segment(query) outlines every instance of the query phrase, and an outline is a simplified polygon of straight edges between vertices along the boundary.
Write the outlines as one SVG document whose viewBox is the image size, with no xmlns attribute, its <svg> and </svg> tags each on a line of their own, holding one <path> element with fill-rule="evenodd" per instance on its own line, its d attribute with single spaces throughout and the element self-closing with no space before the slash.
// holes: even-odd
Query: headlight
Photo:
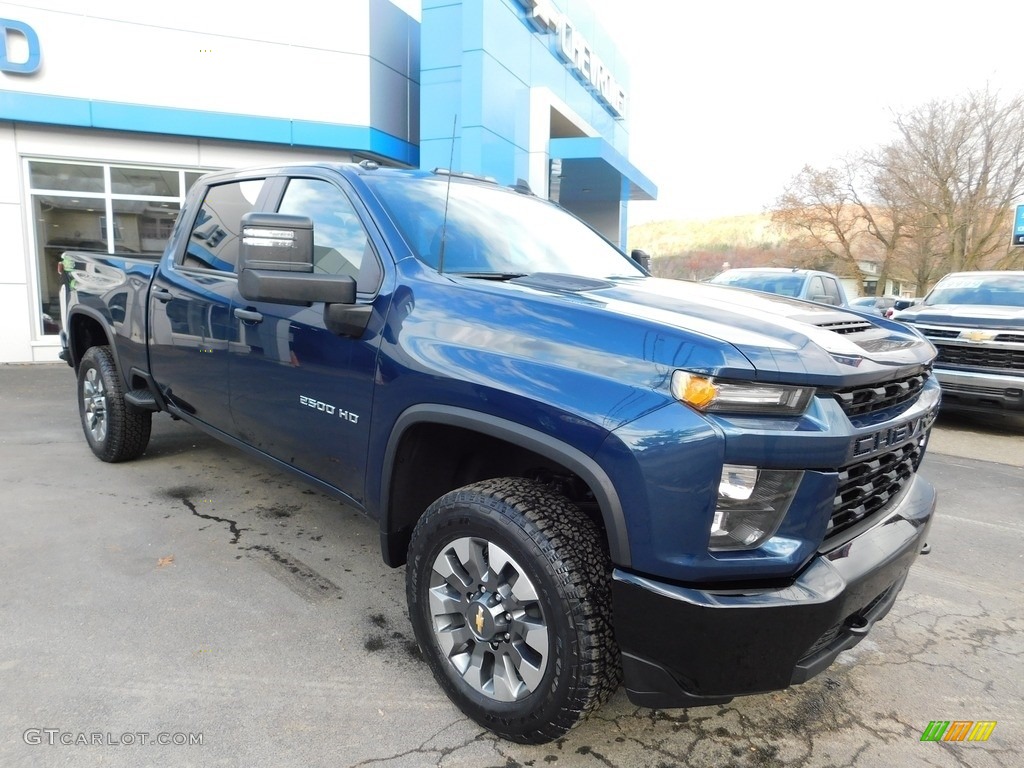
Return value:
<svg viewBox="0 0 1024 768">
<path fill-rule="evenodd" d="M 748 466 L 724 465 L 720 481 L 717 506 L 710 531 L 709 549 L 714 551 L 756 548 L 773 535 L 784 517 L 799 485 L 803 472 L 787 470 L 766 470 Z"/>
<path fill-rule="evenodd" d="M 675 398 L 701 411 L 744 413 L 759 413 L 769 415 L 793 415 L 803 413 L 815 392 L 814 387 L 799 387 L 747 382 L 723 381 L 676 369 L 671 380 L 671 391 Z"/>
</svg>

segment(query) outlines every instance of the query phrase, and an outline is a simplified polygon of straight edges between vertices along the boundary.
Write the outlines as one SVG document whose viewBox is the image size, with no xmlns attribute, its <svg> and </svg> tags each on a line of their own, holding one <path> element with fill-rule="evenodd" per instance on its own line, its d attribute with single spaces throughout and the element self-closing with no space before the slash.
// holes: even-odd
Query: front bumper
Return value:
<svg viewBox="0 0 1024 768">
<path fill-rule="evenodd" d="M 764 589 L 705 590 L 664 583 L 615 569 L 612 586 L 616 636 L 621 649 L 627 694 L 633 703 L 652 708 L 686 707 L 722 703 L 736 696 L 777 690 L 806 681 L 828 667 L 839 653 L 857 644 L 890 609 L 915 558 L 924 548 L 935 506 L 935 491 L 929 483 L 916 476 L 898 504 L 874 525 L 838 548 L 815 556 L 808 566 L 787 586 Z"/>
<path fill-rule="evenodd" d="M 941 386 L 943 394 L 942 407 L 963 409 L 997 411 L 1024 411 L 1024 375 L 1009 375 L 993 372 L 970 371 L 935 367 L 935 374 Z"/>
</svg>

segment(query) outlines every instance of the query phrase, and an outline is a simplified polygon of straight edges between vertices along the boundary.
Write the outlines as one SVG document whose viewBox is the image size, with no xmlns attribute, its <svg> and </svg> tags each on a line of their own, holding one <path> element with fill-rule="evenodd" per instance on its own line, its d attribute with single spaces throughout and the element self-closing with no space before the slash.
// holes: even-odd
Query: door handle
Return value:
<svg viewBox="0 0 1024 768">
<path fill-rule="evenodd" d="M 239 308 L 235 308 L 233 312 L 234 316 L 244 322 L 251 323 L 258 323 L 263 320 L 263 316 L 260 312 L 256 311 Z"/>
<path fill-rule="evenodd" d="M 171 292 L 165 289 L 159 288 L 153 288 L 151 291 L 151 296 L 158 301 L 165 302 L 172 300 L 173 296 Z"/>
</svg>

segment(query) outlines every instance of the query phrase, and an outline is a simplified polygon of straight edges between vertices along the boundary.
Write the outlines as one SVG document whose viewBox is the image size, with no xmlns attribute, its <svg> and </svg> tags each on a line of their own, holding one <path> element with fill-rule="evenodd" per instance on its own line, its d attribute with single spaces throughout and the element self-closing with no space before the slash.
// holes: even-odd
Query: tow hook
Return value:
<svg viewBox="0 0 1024 768">
<path fill-rule="evenodd" d="M 931 553 L 931 548 L 929 543 L 925 543 L 922 547 L 919 553 L 921 555 L 927 555 Z"/>
</svg>

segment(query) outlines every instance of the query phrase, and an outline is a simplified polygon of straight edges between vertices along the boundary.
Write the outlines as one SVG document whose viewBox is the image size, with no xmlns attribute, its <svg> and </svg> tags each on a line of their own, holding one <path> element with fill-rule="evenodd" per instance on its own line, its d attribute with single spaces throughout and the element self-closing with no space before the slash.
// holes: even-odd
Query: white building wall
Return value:
<svg viewBox="0 0 1024 768">
<path fill-rule="evenodd" d="M 43 0 L 27 5 L 0 2 L 0 17 L 28 23 L 38 35 L 42 58 L 41 68 L 31 75 L 0 77 L 0 88 L 8 91 L 133 104 L 354 125 L 370 125 L 369 0 L 324 3 L 317 0 L 292 0 L 271 12 L 266 6 L 187 0 L 172 5 L 116 0 Z"/>
<path fill-rule="evenodd" d="M 36 233 L 24 159 L 45 159 L 207 170 L 309 160 L 352 160 L 349 148 L 414 165 L 418 130 L 419 24 L 386 0 L 292 0 L 280 7 L 184 0 L 169 6 L 132 0 L 33 0 L 29 3 L 0 1 L 0 18 L 27 25 L 37 34 L 41 65 L 32 73 L 0 72 L 0 362 L 56 361 L 58 337 L 42 334 Z M 19 33 L 6 36 L 8 62 L 25 61 L 28 49 Z"/>
<path fill-rule="evenodd" d="M 44 336 L 36 331 L 40 326 L 39 292 L 34 264 L 37 247 L 32 221 L 28 180 L 25 176 L 23 159 L 69 159 L 110 163 L 211 170 L 225 168 L 309 161 L 346 161 L 352 158 L 347 152 L 221 141 L 143 135 L 130 133 L 6 123 L 0 121 L 0 230 L 4 235 L 0 258 L 0 362 L 49 362 L 58 360 L 59 340 L 57 336 Z"/>
</svg>

